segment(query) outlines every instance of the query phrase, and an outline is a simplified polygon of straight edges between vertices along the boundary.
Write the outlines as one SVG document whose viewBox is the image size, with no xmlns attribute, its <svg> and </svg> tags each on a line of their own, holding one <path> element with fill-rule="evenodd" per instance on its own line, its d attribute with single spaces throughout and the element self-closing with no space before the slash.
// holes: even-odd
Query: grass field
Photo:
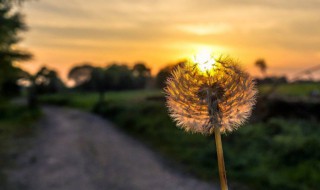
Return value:
<svg viewBox="0 0 320 190">
<path fill-rule="evenodd" d="M 67 93 L 65 94 L 61 94 L 45 96 L 42 96 L 41 99 L 42 102 L 50 101 L 52 103 L 64 105 L 68 104 L 70 106 L 76 107 L 88 110 L 92 109 L 92 105 L 98 101 L 98 93 Z M 312 92 L 316 91 L 320 92 L 320 83 L 308 83 L 304 84 L 282 84 L 278 85 L 275 91 L 276 94 L 281 96 L 302 97 L 308 97 Z M 120 93 L 116 92 L 109 92 L 106 96 L 106 101 L 112 101 L 114 102 L 127 100 L 134 101 L 138 101 L 146 98 L 147 97 L 165 95 L 161 90 L 146 90 L 142 91 L 138 90 L 136 91 L 125 91 Z M 260 95 L 264 94 L 273 86 L 269 85 L 260 85 L 259 88 Z"/>
<path fill-rule="evenodd" d="M 94 105 L 98 101 L 99 97 L 97 93 L 66 93 L 64 94 L 45 95 L 41 97 L 40 98 L 40 102 L 42 102 L 46 103 L 46 102 L 57 105 L 66 105 L 71 107 L 75 107 L 81 109 L 89 111 L 91 111 Z M 120 93 L 118 92 L 108 92 L 105 97 L 105 101 L 119 102 L 138 102 L 145 99 L 146 97 L 159 96 L 163 95 L 163 93 L 159 90 L 147 91 L 141 91 L 137 90 L 139 91 L 125 91 Z"/>
<path fill-rule="evenodd" d="M 302 120 L 298 118 L 294 119 L 278 118 L 270 118 L 266 121 L 247 125 L 242 127 L 236 132 L 223 136 L 226 166 L 229 182 L 243 184 L 254 189 L 268 189 L 272 190 L 281 189 L 305 190 L 310 189 L 316 189 L 320 180 L 320 152 L 320 142 L 319 138 L 320 132 L 320 125 L 315 121 Z M 123 130 L 139 139 L 153 148 L 172 161 L 173 165 L 200 178 L 211 181 L 213 178 L 218 181 L 218 176 L 214 138 L 213 136 L 202 136 L 198 134 L 194 134 L 186 133 L 182 130 L 176 127 L 168 115 L 163 98 L 155 98 L 164 95 L 159 91 L 133 91 L 131 92 L 112 92 L 106 94 L 106 102 L 95 109 L 95 105 L 98 99 L 97 94 L 75 94 L 59 95 L 42 97 L 42 101 L 46 102 L 74 107 L 94 111 L 114 122 Z M 289 94 L 296 92 L 295 87 L 285 92 Z M 239 186 L 233 189 L 241 189 Z M 298 94 L 303 95 L 300 91 Z M 285 89 L 289 87 L 282 87 Z"/>
<path fill-rule="evenodd" d="M 311 95 L 311 93 L 317 91 L 319 94 L 320 90 L 320 83 L 309 83 L 301 84 L 296 83 L 292 84 L 282 84 L 278 85 L 275 91 L 276 94 L 278 95 L 296 97 L 307 97 Z M 272 85 L 262 85 L 259 89 L 262 94 L 270 90 Z"/>
</svg>

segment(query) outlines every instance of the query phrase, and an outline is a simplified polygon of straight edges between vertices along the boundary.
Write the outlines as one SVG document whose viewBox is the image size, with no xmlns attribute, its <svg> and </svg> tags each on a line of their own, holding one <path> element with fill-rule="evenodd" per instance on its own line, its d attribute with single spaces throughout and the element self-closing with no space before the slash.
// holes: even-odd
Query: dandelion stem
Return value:
<svg viewBox="0 0 320 190">
<path fill-rule="evenodd" d="M 223 150 L 221 138 L 220 128 L 218 127 L 214 127 L 215 131 L 215 138 L 217 154 L 218 162 L 219 174 L 220 178 L 220 182 L 221 190 L 228 190 L 226 174 L 225 166 L 224 161 Z"/>
</svg>

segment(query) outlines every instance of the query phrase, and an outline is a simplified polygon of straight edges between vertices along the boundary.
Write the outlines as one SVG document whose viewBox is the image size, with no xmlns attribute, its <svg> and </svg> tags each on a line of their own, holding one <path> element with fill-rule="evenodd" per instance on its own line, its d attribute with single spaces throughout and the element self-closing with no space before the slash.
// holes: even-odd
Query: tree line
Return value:
<svg viewBox="0 0 320 190">
<path fill-rule="evenodd" d="M 30 106 L 36 105 L 37 95 L 42 94 L 56 93 L 67 89 L 64 83 L 61 79 L 56 71 L 43 66 L 39 71 L 34 74 L 29 73 L 16 66 L 15 63 L 25 61 L 32 59 L 32 54 L 16 47 L 22 39 L 20 34 L 28 29 L 24 21 L 24 17 L 17 8 L 25 0 L 0 0 L 0 88 L 0 101 L 9 98 L 20 95 L 23 88 L 27 91 Z M 69 71 L 68 78 L 74 82 L 74 87 L 70 90 L 82 91 L 99 92 L 102 100 L 104 92 L 110 90 L 119 90 L 142 89 L 148 87 L 162 87 L 165 79 L 166 73 L 168 69 L 162 70 L 156 80 L 151 75 L 151 69 L 147 67 L 143 62 L 138 62 L 131 68 L 125 64 L 117 63 L 113 63 L 105 67 L 97 67 L 90 63 L 85 63 L 79 64 Z"/>
<path fill-rule="evenodd" d="M 83 63 L 79 65 L 74 67 L 69 71 L 68 75 L 68 79 L 73 81 L 74 85 L 73 90 L 79 91 L 94 92 L 99 92 L 100 96 L 100 100 L 103 101 L 105 92 L 110 90 L 115 91 L 122 90 L 143 89 L 147 87 L 152 85 L 150 82 L 152 77 L 151 76 L 151 69 L 147 67 L 145 63 L 138 62 L 131 68 L 125 64 L 117 63 L 113 63 L 105 67 L 96 67 L 89 63 Z"/>
<path fill-rule="evenodd" d="M 68 79 L 73 81 L 74 85 L 71 89 L 67 88 L 59 76 L 57 71 L 44 67 L 34 74 L 29 73 L 16 66 L 15 63 L 32 59 L 32 54 L 24 50 L 17 48 L 21 38 L 20 34 L 28 29 L 24 21 L 24 16 L 15 8 L 25 0 L 0 0 L 0 90 L 0 100 L 4 98 L 17 96 L 21 93 L 21 89 L 26 89 L 30 105 L 36 105 L 37 94 L 46 94 L 57 93 L 67 89 L 70 90 L 86 92 L 99 92 L 101 101 L 103 100 L 105 91 L 112 91 L 151 88 L 164 88 L 166 80 L 172 70 L 178 65 L 185 61 L 182 61 L 166 66 L 159 71 L 155 77 L 151 76 L 151 70 L 144 62 L 136 62 L 132 68 L 124 63 L 112 63 L 104 67 L 98 67 L 91 63 L 87 62 L 78 64 L 69 71 L 68 75 Z M 260 70 L 264 78 L 258 80 L 258 83 L 265 83 L 274 82 L 275 78 L 267 76 L 267 64 L 263 59 L 259 59 L 255 64 Z M 276 81 L 286 81 L 286 78 L 281 78 Z"/>
</svg>

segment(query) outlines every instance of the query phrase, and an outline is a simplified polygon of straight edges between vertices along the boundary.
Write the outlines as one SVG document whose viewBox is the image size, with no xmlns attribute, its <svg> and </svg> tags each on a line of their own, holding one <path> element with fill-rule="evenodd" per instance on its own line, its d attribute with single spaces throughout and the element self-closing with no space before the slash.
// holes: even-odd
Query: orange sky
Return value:
<svg viewBox="0 0 320 190">
<path fill-rule="evenodd" d="M 269 73 L 280 74 L 292 74 L 302 69 L 320 64 L 320 0 L 293 0 L 289 1 L 281 0 L 232 0 L 219 2 L 211 0 L 134 0 L 96 0 L 92 1 L 82 0 L 55 1 L 49 0 L 40 0 L 36 1 L 26 2 L 22 9 L 26 16 L 26 21 L 29 26 L 29 31 L 23 34 L 24 40 L 21 46 L 32 52 L 35 57 L 32 61 L 19 64 L 33 73 L 43 64 L 59 71 L 62 78 L 66 79 L 66 74 L 70 68 L 78 63 L 86 61 L 102 66 L 114 61 L 132 64 L 138 61 L 144 61 L 152 68 L 154 74 L 160 68 L 169 63 L 176 62 L 203 47 L 209 47 L 219 53 L 229 55 L 241 61 L 253 75 L 259 71 L 252 66 L 257 58 L 264 58 L 269 66 Z"/>
</svg>

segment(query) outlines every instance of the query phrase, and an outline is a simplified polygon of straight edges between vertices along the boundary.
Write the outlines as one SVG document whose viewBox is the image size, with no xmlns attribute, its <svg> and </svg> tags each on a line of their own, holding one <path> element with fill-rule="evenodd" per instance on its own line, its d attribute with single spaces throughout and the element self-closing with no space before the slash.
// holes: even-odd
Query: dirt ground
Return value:
<svg viewBox="0 0 320 190">
<path fill-rule="evenodd" d="M 218 189 L 217 186 L 200 181 L 170 168 L 167 164 L 147 147 L 134 139 L 124 134 L 107 121 L 95 115 L 73 109 L 47 106 L 43 108 L 44 116 L 38 124 L 39 130 L 37 137 L 32 143 L 31 148 L 17 158 L 18 166 L 13 170 L 8 172 L 10 181 L 13 185 L 13 189 L 30 190 L 190 190 L 213 190 Z"/>
</svg>

